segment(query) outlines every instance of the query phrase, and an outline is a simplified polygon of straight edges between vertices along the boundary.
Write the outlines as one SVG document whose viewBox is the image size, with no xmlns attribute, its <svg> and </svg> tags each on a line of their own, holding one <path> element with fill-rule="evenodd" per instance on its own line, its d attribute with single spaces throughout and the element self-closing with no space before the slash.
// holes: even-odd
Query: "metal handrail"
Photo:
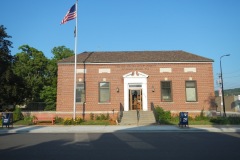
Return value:
<svg viewBox="0 0 240 160">
<path fill-rule="evenodd" d="M 137 124 L 139 124 L 140 116 L 140 112 L 138 108 L 137 110 Z"/>
<path fill-rule="evenodd" d="M 120 123 L 122 119 L 123 115 L 124 108 L 123 107 L 121 103 L 120 104 L 120 108 L 118 114 L 118 123 Z"/>
<path fill-rule="evenodd" d="M 151 102 L 151 110 L 153 111 L 156 122 L 157 122 L 158 117 L 157 116 L 156 110 L 154 106 L 154 104 L 155 103 Z"/>
</svg>

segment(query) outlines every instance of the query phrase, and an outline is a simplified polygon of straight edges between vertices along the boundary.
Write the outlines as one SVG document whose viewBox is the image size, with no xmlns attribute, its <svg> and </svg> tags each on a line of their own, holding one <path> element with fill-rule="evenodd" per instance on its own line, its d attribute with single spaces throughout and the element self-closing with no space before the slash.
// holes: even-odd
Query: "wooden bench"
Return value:
<svg viewBox="0 0 240 160">
<path fill-rule="evenodd" d="M 54 124 L 55 120 L 54 116 L 50 114 L 38 114 L 40 115 L 35 115 L 33 121 L 33 123 L 44 122 L 52 122 L 50 123 Z"/>
</svg>

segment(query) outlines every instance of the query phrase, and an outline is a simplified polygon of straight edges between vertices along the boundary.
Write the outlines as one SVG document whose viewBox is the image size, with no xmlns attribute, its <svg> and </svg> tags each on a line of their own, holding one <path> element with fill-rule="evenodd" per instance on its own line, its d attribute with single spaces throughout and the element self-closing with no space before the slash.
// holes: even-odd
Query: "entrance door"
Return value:
<svg viewBox="0 0 240 160">
<path fill-rule="evenodd" d="M 129 110 L 142 110 L 142 89 L 130 89 L 129 92 Z"/>
</svg>

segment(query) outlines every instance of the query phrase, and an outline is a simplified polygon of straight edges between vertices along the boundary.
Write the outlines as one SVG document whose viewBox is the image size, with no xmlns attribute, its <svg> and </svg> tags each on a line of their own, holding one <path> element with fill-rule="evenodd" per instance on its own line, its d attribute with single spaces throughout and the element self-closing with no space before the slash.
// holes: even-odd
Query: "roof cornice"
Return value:
<svg viewBox="0 0 240 160">
<path fill-rule="evenodd" d="M 88 63 L 76 63 L 79 64 L 86 64 L 87 66 L 87 64 L 91 65 L 89 64 L 94 65 L 106 65 L 106 64 L 111 65 L 115 65 L 130 64 L 187 64 L 185 63 L 190 64 L 194 64 L 199 63 L 203 64 L 210 63 L 214 63 L 212 62 L 131 62 L 125 63 L 127 62 L 119 63 L 92 63 L 86 62 Z M 74 62 L 70 63 L 72 62 L 60 62 L 57 64 L 64 64 L 68 65 L 71 64 L 75 64 Z"/>
</svg>

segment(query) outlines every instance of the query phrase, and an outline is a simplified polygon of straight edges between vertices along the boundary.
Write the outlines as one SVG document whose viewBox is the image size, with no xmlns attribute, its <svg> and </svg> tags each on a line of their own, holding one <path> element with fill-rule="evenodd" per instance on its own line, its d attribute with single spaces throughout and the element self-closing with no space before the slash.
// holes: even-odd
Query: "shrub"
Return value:
<svg viewBox="0 0 240 160">
<path fill-rule="evenodd" d="M 103 114 L 100 115 L 100 120 L 105 120 L 106 118 L 107 117 Z"/>
<path fill-rule="evenodd" d="M 105 114 L 107 115 L 102 114 L 98 115 L 96 115 L 96 120 L 109 120 L 110 118 L 109 113 Z"/>
<path fill-rule="evenodd" d="M 100 116 L 98 115 L 96 115 L 95 118 L 95 120 L 100 120 Z"/>
<path fill-rule="evenodd" d="M 75 124 L 80 124 L 85 121 L 83 119 L 79 117 L 80 118 L 76 118 L 75 121 L 74 125 Z"/>
<path fill-rule="evenodd" d="M 93 120 L 94 120 L 94 114 L 92 113 L 90 113 L 90 119 Z"/>
<path fill-rule="evenodd" d="M 106 120 L 110 120 L 110 116 L 108 112 L 106 115 Z"/>
<path fill-rule="evenodd" d="M 64 118 L 63 124 L 66 125 L 71 125 L 73 123 L 73 119 L 67 118 L 65 120 Z"/>
<path fill-rule="evenodd" d="M 240 117 L 228 117 L 229 124 L 240 124 Z"/>
<path fill-rule="evenodd" d="M 30 125 L 34 124 L 33 121 L 33 120 L 37 118 L 34 116 L 24 116 L 23 121 L 24 119 L 24 124 Z"/>
<path fill-rule="evenodd" d="M 211 122 L 215 124 L 240 124 L 240 117 L 217 117 L 215 118 L 211 118 L 210 121 Z"/>
<path fill-rule="evenodd" d="M 55 117 L 55 122 L 56 124 L 60 124 L 63 123 L 63 118 L 59 117 Z"/>
<path fill-rule="evenodd" d="M 198 114 L 195 118 L 196 121 L 209 120 L 209 118 L 208 117 L 204 115 L 204 110 L 202 110 L 199 116 Z"/>
<path fill-rule="evenodd" d="M 82 123 L 83 122 L 85 121 L 81 118 L 76 118 L 74 121 L 73 118 L 66 118 L 68 119 L 64 119 L 63 124 L 66 125 L 78 125 Z"/>
<path fill-rule="evenodd" d="M 210 121 L 211 122 L 215 124 L 228 124 L 228 119 L 225 117 L 218 117 L 214 118 L 211 118 Z"/>
<path fill-rule="evenodd" d="M 169 124 L 169 122 L 171 119 L 171 112 L 169 111 L 164 111 L 164 109 L 158 106 L 154 109 L 156 110 L 157 117 L 156 115 L 156 120 L 160 123 L 165 124 Z"/>
<path fill-rule="evenodd" d="M 15 121 L 22 120 L 24 116 L 23 115 L 21 111 L 21 108 L 16 107 L 14 111 L 13 112 L 13 121 Z"/>
<path fill-rule="evenodd" d="M 36 117 L 34 116 L 24 116 L 24 121 L 28 121 L 29 122 L 33 121 Z"/>
</svg>

